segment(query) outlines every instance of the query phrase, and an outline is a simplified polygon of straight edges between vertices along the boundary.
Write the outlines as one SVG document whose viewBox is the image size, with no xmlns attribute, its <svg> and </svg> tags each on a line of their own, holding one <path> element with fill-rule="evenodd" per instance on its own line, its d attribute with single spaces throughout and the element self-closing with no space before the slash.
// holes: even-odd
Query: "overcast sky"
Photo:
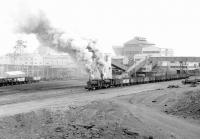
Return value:
<svg viewBox="0 0 200 139">
<path fill-rule="evenodd" d="M 110 52 L 113 45 L 120 45 L 136 36 L 141 36 L 147 38 L 147 40 L 162 48 L 170 48 L 174 49 L 176 55 L 189 56 L 200 56 L 200 2 L 197 0 L 31 0 L 7 0 L 0 3 L 0 29 L 1 33 L 0 42 L 1 43 L 0 50 L 0 55 L 4 54 L 11 51 L 17 39 L 22 39 L 26 40 L 30 51 L 34 50 L 39 45 L 34 36 L 25 36 L 14 34 L 13 30 L 15 23 L 19 16 L 23 17 L 23 13 L 36 12 L 40 10 L 45 12 L 47 16 L 55 27 L 61 28 L 71 35 L 74 36 L 79 36 L 83 38 L 90 38 L 97 39 L 102 49 L 106 52 Z"/>
</svg>

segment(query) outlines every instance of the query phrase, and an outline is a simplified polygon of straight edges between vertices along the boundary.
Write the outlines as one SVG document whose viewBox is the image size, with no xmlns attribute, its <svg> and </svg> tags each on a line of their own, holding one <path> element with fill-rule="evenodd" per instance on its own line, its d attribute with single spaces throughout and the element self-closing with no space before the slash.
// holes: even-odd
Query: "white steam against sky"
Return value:
<svg viewBox="0 0 200 139">
<path fill-rule="evenodd" d="M 10 52 L 17 39 L 26 39 L 29 51 L 34 51 L 39 44 L 34 36 L 29 36 L 17 35 L 13 33 L 13 28 L 15 25 L 15 20 L 19 15 L 28 13 L 29 11 L 36 12 L 39 10 L 43 10 L 53 25 L 66 31 L 71 36 L 78 36 L 84 38 L 92 38 L 97 40 L 103 51 L 108 52 L 112 52 L 112 45 L 120 45 L 136 36 L 146 37 L 151 42 L 162 48 L 170 48 L 174 49 L 176 55 L 191 56 L 200 56 L 200 43 L 199 39 L 200 33 L 200 2 L 197 0 L 123 0 L 50 0 L 7 0 L 1 2 L 0 9 L 0 28 L 1 32 L 0 41 L 1 45 L 0 50 L 0 55 Z"/>
</svg>

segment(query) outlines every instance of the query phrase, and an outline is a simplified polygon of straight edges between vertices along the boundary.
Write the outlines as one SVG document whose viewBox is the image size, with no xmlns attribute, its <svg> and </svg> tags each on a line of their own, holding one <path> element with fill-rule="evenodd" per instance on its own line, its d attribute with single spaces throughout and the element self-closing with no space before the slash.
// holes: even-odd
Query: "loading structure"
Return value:
<svg viewBox="0 0 200 139">
<path fill-rule="evenodd" d="M 180 63 L 180 70 L 182 70 L 184 69 L 181 69 L 181 65 L 184 63 L 189 62 L 196 62 L 200 63 L 200 57 L 147 57 L 144 59 L 142 59 L 135 64 L 134 64 L 127 69 L 127 72 L 131 75 L 136 74 L 136 72 L 147 64 L 150 63 L 152 64 L 152 67 L 156 65 L 159 62 L 165 61 L 172 62 L 178 62 Z"/>
</svg>

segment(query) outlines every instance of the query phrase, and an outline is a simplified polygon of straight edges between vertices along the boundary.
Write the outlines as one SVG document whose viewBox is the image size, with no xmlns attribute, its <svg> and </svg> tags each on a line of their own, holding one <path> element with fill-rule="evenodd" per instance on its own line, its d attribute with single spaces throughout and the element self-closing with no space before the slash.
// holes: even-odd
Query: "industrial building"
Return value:
<svg viewBox="0 0 200 139">
<path fill-rule="evenodd" d="M 78 76 L 79 72 L 84 73 L 84 72 L 77 68 L 76 64 L 73 62 L 69 55 L 65 54 L 51 54 L 41 55 L 37 53 L 24 53 L 18 54 L 12 53 L 0 57 L 0 76 L 2 77 L 8 71 L 20 71 L 24 72 L 27 76 L 39 76 L 45 79 L 55 79 L 72 78 L 76 78 L 75 76 L 76 74 L 78 78 Z"/>
<path fill-rule="evenodd" d="M 129 58 L 133 58 L 133 56 L 137 54 L 141 54 L 142 53 L 142 49 L 149 46 L 154 46 L 154 44 L 148 42 L 145 38 L 141 37 L 136 37 L 130 40 L 123 44 L 125 45 L 121 46 L 114 46 L 113 48 L 116 54 L 116 55 L 125 56 Z"/>
<path fill-rule="evenodd" d="M 146 57 L 150 57 L 155 56 L 153 57 L 164 56 L 173 56 L 173 51 L 172 49 L 164 48 L 160 48 L 155 46 L 155 44 L 148 42 L 146 38 L 142 37 L 134 37 L 134 38 L 126 42 L 125 42 L 123 46 L 113 46 L 113 49 L 116 55 L 117 56 L 113 58 L 116 59 L 123 59 L 124 64 L 129 65 L 131 65 L 142 59 L 143 59 Z"/>
<path fill-rule="evenodd" d="M 160 48 L 155 45 L 155 44 L 148 42 L 146 38 L 140 37 L 134 37 L 134 38 L 126 42 L 125 42 L 123 46 L 113 46 L 113 49 L 115 53 L 115 55 L 112 59 L 112 61 L 116 66 L 118 62 L 118 68 L 121 65 L 125 66 L 125 68 L 121 68 L 121 72 L 124 71 L 131 72 L 135 74 L 136 76 L 136 73 L 150 73 L 155 74 L 153 73 L 160 74 L 164 74 L 167 72 L 172 72 L 189 71 L 199 70 L 200 69 L 200 65 L 198 60 L 193 60 L 196 59 L 192 57 L 188 57 L 188 59 L 185 59 L 181 57 L 174 57 L 174 54 L 172 49 L 166 48 Z M 113 68 L 114 69 L 113 73 L 118 73 L 120 69 L 116 70 Z M 160 60 L 155 60 L 158 59 Z M 125 69 L 127 70 L 122 70 Z"/>
</svg>

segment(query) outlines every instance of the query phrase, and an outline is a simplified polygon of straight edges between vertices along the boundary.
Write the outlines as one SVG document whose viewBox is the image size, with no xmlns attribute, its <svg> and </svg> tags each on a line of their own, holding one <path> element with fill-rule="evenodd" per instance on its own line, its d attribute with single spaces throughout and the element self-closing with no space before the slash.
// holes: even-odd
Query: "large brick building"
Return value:
<svg viewBox="0 0 200 139">
<path fill-rule="evenodd" d="M 140 54 L 142 53 L 142 49 L 146 47 L 153 46 L 155 45 L 146 41 L 148 40 L 144 39 L 146 38 L 140 37 L 136 37 L 130 40 L 125 43 L 124 44 L 121 48 L 121 46 L 115 47 L 113 47 L 114 50 L 117 55 L 125 56 L 131 58 L 132 58 L 135 56 L 133 55 Z"/>
<path fill-rule="evenodd" d="M 113 49 L 116 55 L 124 57 L 124 59 L 128 59 L 128 63 L 131 64 L 147 56 L 173 56 L 173 51 L 172 49 L 162 48 L 156 47 L 155 44 L 148 42 L 146 38 L 140 37 L 134 37 L 134 38 L 130 40 L 123 44 L 123 46 L 113 46 Z"/>
<path fill-rule="evenodd" d="M 4 73 L 8 71 L 23 71 L 26 75 L 31 76 L 39 76 L 43 78 L 49 79 L 66 78 L 72 78 L 80 75 L 85 72 L 77 68 L 77 66 L 72 60 L 69 55 L 65 54 L 51 54 L 43 55 L 43 56 L 37 53 L 24 53 L 20 55 L 18 55 L 11 53 L 13 54 L 8 54 L 4 56 L 0 57 L 0 76 L 4 76 Z"/>
</svg>

